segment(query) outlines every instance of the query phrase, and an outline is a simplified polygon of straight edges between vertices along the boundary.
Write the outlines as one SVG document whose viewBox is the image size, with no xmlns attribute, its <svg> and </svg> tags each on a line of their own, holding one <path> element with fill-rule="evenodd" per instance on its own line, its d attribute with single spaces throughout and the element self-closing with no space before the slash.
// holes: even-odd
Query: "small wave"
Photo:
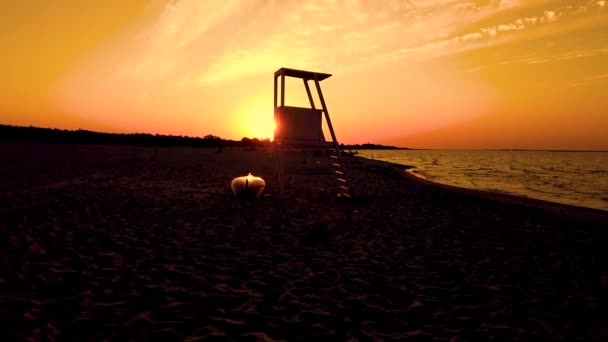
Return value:
<svg viewBox="0 0 608 342">
<path fill-rule="evenodd" d="M 435 177 L 431 176 L 426 173 L 419 171 L 421 170 L 413 169 L 408 169 L 407 172 L 419 178 L 431 181 L 435 181 L 438 179 Z"/>
</svg>

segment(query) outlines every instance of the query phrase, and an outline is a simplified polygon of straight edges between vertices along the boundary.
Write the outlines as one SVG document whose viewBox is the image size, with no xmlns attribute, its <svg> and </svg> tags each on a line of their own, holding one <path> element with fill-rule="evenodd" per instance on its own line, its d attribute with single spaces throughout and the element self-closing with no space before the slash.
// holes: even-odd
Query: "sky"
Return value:
<svg viewBox="0 0 608 342">
<path fill-rule="evenodd" d="M 130 0 L 79 1 L 11 0 L 0 2 L 0 73 L 0 123 L 111 132 L 136 132 L 196 136 L 215 135 L 229 139 L 273 137 L 273 72 L 285 67 L 333 74 L 320 83 L 338 140 L 342 143 L 381 143 L 414 148 L 478 149 L 510 148 L 544 149 L 608 150 L 608 21 L 608 0 L 561 0 L 369 0 L 296 1 L 284 0 Z M 307 106 L 307 96 L 300 80 L 287 79 L 286 105 Z"/>
</svg>

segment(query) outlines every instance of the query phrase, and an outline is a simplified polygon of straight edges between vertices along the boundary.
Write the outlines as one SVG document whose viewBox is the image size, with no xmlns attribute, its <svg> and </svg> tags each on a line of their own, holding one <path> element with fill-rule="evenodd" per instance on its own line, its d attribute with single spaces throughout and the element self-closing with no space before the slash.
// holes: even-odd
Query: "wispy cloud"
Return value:
<svg viewBox="0 0 608 342">
<path fill-rule="evenodd" d="M 134 48 L 127 53 L 120 67 L 114 70 L 116 79 L 145 79 L 180 87 L 226 81 L 273 71 L 280 65 L 302 68 L 342 71 L 405 58 L 431 58 L 435 56 L 505 42 L 517 32 L 522 33 L 546 25 L 556 25 L 565 18 L 585 17 L 579 13 L 592 9 L 605 11 L 606 1 L 589 1 L 575 5 L 552 6 L 552 1 L 538 1 L 533 9 L 529 3 L 515 0 L 491 0 L 481 4 L 477 1 L 455 0 L 366 1 L 360 0 L 336 0 L 289 2 L 278 0 L 261 0 L 249 2 L 234 0 L 174 0 L 167 3 L 157 21 L 152 27 L 134 38 Z M 489 25 L 480 24 L 476 27 L 470 23 L 481 23 L 495 17 L 503 17 L 507 20 Z M 521 8 L 526 15 L 514 17 Z"/>
<path fill-rule="evenodd" d="M 198 52 L 205 49 L 204 38 L 208 37 L 212 28 L 226 21 L 240 9 L 240 2 L 236 0 L 210 0 L 202 2 L 173 0 L 167 3 L 158 20 L 152 28 L 140 34 L 135 41 L 135 48 L 131 50 L 120 71 L 135 77 L 143 76 L 148 77 L 152 75 L 161 79 L 172 74 L 185 66 L 193 56 L 202 57 L 206 55 Z"/>
<path fill-rule="evenodd" d="M 492 44 L 491 38 L 514 31 L 520 31 L 555 22 L 564 16 L 571 16 L 578 10 L 593 7 L 603 7 L 604 3 L 587 3 L 582 5 L 559 8 L 539 9 L 538 15 L 522 17 L 498 25 L 481 28 L 477 31 L 454 35 L 466 24 L 496 15 L 502 11 L 518 9 L 519 1 L 492 1 L 483 7 L 468 1 L 435 0 L 425 1 L 394 2 L 392 6 L 374 6 L 369 3 L 357 1 L 314 3 L 289 8 L 290 16 L 273 18 L 277 25 L 269 29 L 269 37 L 260 43 L 248 45 L 243 40 L 237 40 L 199 76 L 199 81 L 207 82 L 230 79 L 251 73 L 262 72 L 265 65 L 272 69 L 279 63 L 305 68 L 323 67 L 333 70 L 339 70 L 408 57 L 432 57 L 438 53 L 448 53 L 474 47 L 470 42 L 486 39 L 486 44 Z M 249 28 L 255 31 L 255 25 Z"/>
<path fill-rule="evenodd" d="M 363 61 L 399 53 L 405 47 L 443 45 L 432 40 L 449 34 L 467 20 L 476 20 L 508 5 L 494 1 L 484 9 L 468 2 L 452 0 L 442 0 L 377 3 L 353 0 L 337 1 L 312 1 L 291 3 L 275 0 L 260 1 L 244 3 L 240 1 L 207 1 L 178 0 L 167 3 L 157 22 L 152 27 L 135 38 L 135 48 L 130 50 L 116 73 L 120 77 L 138 78 L 143 77 L 179 83 L 183 85 L 187 82 L 210 82 L 231 79 L 252 73 L 263 72 L 264 66 L 275 68 L 279 63 L 312 68 L 323 65 L 331 69 L 344 67 L 354 61 Z"/>
</svg>

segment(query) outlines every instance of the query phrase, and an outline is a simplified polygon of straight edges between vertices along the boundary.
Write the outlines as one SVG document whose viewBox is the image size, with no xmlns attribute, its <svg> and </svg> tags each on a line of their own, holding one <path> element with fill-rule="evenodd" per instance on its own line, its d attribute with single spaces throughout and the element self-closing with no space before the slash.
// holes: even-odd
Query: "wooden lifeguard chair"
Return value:
<svg viewBox="0 0 608 342">
<path fill-rule="evenodd" d="M 274 73 L 274 116 L 276 127 L 274 132 L 275 164 L 275 170 L 280 188 L 280 195 L 284 196 L 285 178 L 285 157 L 284 153 L 287 149 L 295 147 L 300 148 L 325 149 L 329 152 L 330 162 L 339 183 L 340 196 L 352 197 L 353 193 L 340 151 L 340 147 L 334 131 L 320 85 L 320 81 L 330 78 L 331 74 L 314 72 L 285 68 L 281 68 Z M 285 77 L 302 78 L 311 108 L 285 106 Z M 322 109 L 317 109 L 308 83 L 310 80 L 314 82 Z M 326 141 L 322 129 L 322 119 L 324 115 L 332 139 L 331 143 Z M 278 81 L 280 77 L 280 106 L 278 102 Z"/>
</svg>

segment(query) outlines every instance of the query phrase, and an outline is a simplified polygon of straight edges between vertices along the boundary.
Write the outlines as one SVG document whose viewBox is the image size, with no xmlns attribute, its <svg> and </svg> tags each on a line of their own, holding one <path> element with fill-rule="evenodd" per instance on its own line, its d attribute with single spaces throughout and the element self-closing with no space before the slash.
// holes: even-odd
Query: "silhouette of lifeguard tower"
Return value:
<svg viewBox="0 0 608 342">
<path fill-rule="evenodd" d="M 324 149 L 328 151 L 331 165 L 339 183 L 340 196 L 352 197 L 353 193 L 349 180 L 344 167 L 344 162 L 340 151 L 340 147 L 334 131 L 320 85 L 320 81 L 330 78 L 330 74 L 285 68 L 281 68 L 274 73 L 274 117 L 276 125 L 274 136 L 276 174 L 279 182 L 281 196 L 284 196 L 285 178 L 285 150 L 292 148 L 315 149 Z M 285 77 L 302 79 L 310 104 L 310 108 L 285 106 Z M 317 110 L 309 85 L 308 81 L 313 81 L 322 107 Z M 326 141 L 322 129 L 323 115 L 332 138 L 330 142 Z M 278 86 L 280 78 L 280 104 L 278 98 L 279 91 Z"/>
</svg>

